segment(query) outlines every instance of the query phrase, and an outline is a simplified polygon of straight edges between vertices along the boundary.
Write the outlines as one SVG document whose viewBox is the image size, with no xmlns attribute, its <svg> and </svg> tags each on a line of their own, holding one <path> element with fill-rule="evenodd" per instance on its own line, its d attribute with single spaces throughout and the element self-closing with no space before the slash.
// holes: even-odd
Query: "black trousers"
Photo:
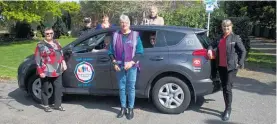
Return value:
<svg viewBox="0 0 277 124">
<path fill-rule="evenodd" d="M 41 78 L 42 87 L 41 88 L 41 98 L 43 105 L 47 105 L 49 104 L 49 100 L 47 92 L 49 89 L 49 85 L 51 82 L 54 86 L 54 105 L 55 103 L 54 107 L 59 107 L 61 106 L 62 92 L 62 76 L 57 76 L 59 77 L 49 77 Z"/>
<path fill-rule="evenodd" d="M 223 91 L 223 95 L 225 104 L 225 109 L 231 109 L 232 99 L 232 92 L 233 82 L 236 77 L 236 75 L 238 70 L 237 69 L 228 71 L 227 68 L 228 67 L 220 67 L 219 65 L 218 69 L 221 82 Z"/>
</svg>

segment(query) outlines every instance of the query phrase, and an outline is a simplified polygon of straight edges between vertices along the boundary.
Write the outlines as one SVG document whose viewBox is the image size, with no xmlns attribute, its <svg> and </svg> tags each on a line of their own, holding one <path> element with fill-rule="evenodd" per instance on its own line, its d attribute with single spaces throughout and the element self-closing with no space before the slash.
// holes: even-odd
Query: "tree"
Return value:
<svg viewBox="0 0 277 124">
<path fill-rule="evenodd" d="M 68 16 L 68 14 L 74 14 L 74 13 L 79 11 L 80 10 L 80 6 L 78 3 L 74 2 L 65 2 L 61 3 L 57 1 L 1 1 L 0 4 L 0 16 L 4 17 L 6 21 L 13 22 L 18 22 L 30 24 L 36 35 L 36 30 L 38 25 L 42 25 L 39 27 L 51 27 L 54 25 L 58 18 L 62 17 L 63 15 L 67 15 L 65 20 L 67 24 L 66 24 L 69 29 L 70 27 L 70 22 L 71 24 L 70 16 Z"/>
<path fill-rule="evenodd" d="M 117 23 L 118 19 L 118 17 L 122 14 L 126 14 L 130 16 L 131 17 L 136 16 L 133 18 L 137 18 L 142 17 L 142 13 L 149 10 L 149 8 L 151 5 L 155 5 L 156 6 L 161 10 L 168 7 L 167 5 L 168 1 L 163 2 L 161 1 L 82 1 L 81 3 L 80 1 L 81 7 L 81 11 L 83 16 L 89 16 L 93 18 L 93 20 L 97 21 L 101 19 L 99 18 L 104 14 L 108 15 L 113 23 Z"/>
<path fill-rule="evenodd" d="M 59 7 L 59 6 L 58 2 L 54 1 L 2 1 L 1 3 L 0 1 L 0 6 L 2 9 L 1 15 L 5 17 L 7 20 L 24 21 L 29 22 L 27 23 L 38 22 L 43 21 L 44 18 L 47 13 L 49 13 L 53 15 L 54 16 L 60 16 L 62 15 L 61 10 Z"/>
<path fill-rule="evenodd" d="M 248 16 L 254 22 L 259 22 L 261 25 L 271 27 L 275 27 L 276 23 L 276 1 L 225 1 L 227 2 L 222 2 L 222 4 L 225 9 L 225 12 L 229 15 L 227 16 L 233 17 Z"/>
<path fill-rule="evenodd" d="M 206 24 L 206 14 L 204 5 L 196 2 L 176 2 L 178 3 L 173 3 L 172 6 L 175 9 L 168 10 L 161 13 L 161 14 L 164 18 L 166 26 L 167 25 L 184 26 L 198 28 L 205 28 Z"/>
</svg>

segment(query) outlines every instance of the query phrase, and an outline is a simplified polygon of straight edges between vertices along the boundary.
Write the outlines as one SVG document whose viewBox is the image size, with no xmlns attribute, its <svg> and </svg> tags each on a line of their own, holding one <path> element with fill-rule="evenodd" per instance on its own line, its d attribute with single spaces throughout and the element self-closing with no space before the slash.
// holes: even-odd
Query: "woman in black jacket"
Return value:
<svg viewBox="0 0 277 124">
<path fill-rule="evenodd" d="M 225 110 L 223 114 L 222 115 L 222 120 L 225 121 L 229 120 L 231 112 L 232 94 L 232 87 L 233 81 L 236 76 L 238 68 L 243 68 L 244 66 L 244 62 L 246 54 L 246 51 L 240 37 L 232 32 L 232 26 L 233 26 L 232 22 L 228 19 L 222 21 L 222 29 L 224 34 L 223 34 L 221 38 L 212 43 L 211 44 L 208 49 L 208 55 L 211 59 L 212 57 L 212 50 L 213 48 L 217 48 L 217 57 L 216 55 L 217 64 L 221 82 L 222 82 L 223 93 L 225 104 Z"/>
</svg>

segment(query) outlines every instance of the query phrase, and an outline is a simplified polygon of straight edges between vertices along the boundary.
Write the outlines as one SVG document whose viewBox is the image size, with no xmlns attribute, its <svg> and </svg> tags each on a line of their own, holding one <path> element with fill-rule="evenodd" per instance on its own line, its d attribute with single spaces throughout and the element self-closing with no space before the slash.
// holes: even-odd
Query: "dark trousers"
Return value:
<svg viewBox="0 0 277 124">
<path fill-rule="evenodd" d="M 51 82 L 54 86 L 54 105 L 55 103 L 54 107 L 59 107 L 61 106 L 62 92 L 62 76 L 57 76 L 59 77 L 49 77 L 41 78 L 42 87 L 41 88 L 41 98 L 43 105 L 48 105 L 49 103 L 49 98 L 47 92 L 49 89 L 49 85 Z"/>
<path fill-rule="evenodd" d="M 223 91 L 223 95 L 225 104 L 225 109 L 231 109 L 232 99 L 232 92 L 233 82 L 236 77 L 237 72 L 237 68 L 236 70 L 232 70 L 228 71 L 227 68 L 228 67 L 218 67 L 219 74 L 222 86 Z"/>
</svg>

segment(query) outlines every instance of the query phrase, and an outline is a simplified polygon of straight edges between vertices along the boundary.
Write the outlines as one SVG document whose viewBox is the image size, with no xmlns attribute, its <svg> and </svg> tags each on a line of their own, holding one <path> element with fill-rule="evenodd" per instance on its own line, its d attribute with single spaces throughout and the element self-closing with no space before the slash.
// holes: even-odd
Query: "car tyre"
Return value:
<svg viewBox="0 0 277 124">
<path fill-rule="evenodd" d="M 28 94 L 31 95 L 32 99 L 36 102 L 38 103 L 42 103 L 41 100 L 40 94 L 41 90 L 41 83 L 39 77 L 36 75 L 34 75 L 30 77 L 28 81 Z M 48 97 L 49 99 L 49 105 L 54 103 L 54 88 L 52 83 L 50 83 L 49 87 L 49 91 L 48 89 L 50 96 Z"/>
<path fill-rule="evenodd" d="M 191 93 L 189 88 L 186 83 L 178 78 L 174 77 L 164 77 L 160 79 L 159 79 L 154 86 L 152 92 L 152 97 L 153 103 L 158 110 L 163 113 L 170 114 L 178 114 L 184 112 L 188 107 L 190 103 L 191 99 Z"/>
</svg>

